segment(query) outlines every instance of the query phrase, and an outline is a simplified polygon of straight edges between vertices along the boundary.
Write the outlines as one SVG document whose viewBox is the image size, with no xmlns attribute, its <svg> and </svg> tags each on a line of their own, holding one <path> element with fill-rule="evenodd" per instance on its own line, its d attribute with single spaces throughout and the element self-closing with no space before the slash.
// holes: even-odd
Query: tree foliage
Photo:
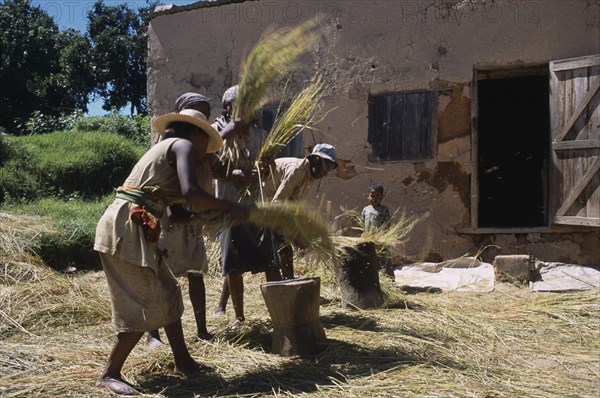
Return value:
<svg viewBox="0 0 600 398">
<path fill-rule="evenodd" d="M 64 62 L 68 62 L 68 57 L 63 59 L 61 53 L 64 48 L 69 49 L 75 46 L 80 55 L 85 55 L 86 49 L 81 37 L 77 38 L 74 33 L 60 33 L 56 24 L 49 15 L 37 7 L 32 7 L 28 0 L 5 0 L 0 6 L 0 125 L 13 132 L 17 132 L 29 116 L 36 110 L 48 115 L 58 115 L 78 109 L 85 110 L 88 100 L 85 84 L 89 83 L 89 76 L 73 74 L 67 69 L 63 68 Z"/>
<path fill-rule="evenodd" d="M 146 6 L 134 10 L 125 4 L 110 6 L 99 0 L 88 13 L 88 34 L 92 43 L 92 60 L 97 69 L 99 83 L 97 88 L 99 93 L 105 100 L 103 108 L 107 110 L 114 108 L 120 109 L 131 103 L 131 114 L 147 113 L 146 102 L 146 81 L 147 26 L 151 12 L 156 2 L 150 3 Z"/>
<path fill-rule="evenodd" d="M 96 68 L 92 60 L 92 55 L 91 42 L 86 36 L 82 36 L 79 32 L 73 29 L 68 29 L 59 33 L 58 40 L 61 50 L 59 61 L 59 65 L 61 69 L 61 75 L 64 80 L 64 84 L 70 87 L 69 93 L 75 108 L 86 113 L 90 95 L 97 85 L 97 79 Z"/>
<path fill-rule="evenodd" d="M 102 0 L 96 1 L 88 14 L 87 32 L 83 34 L 73 29 L 61 31 L 49 15 L 39 7 L 31 5 L 30 0 L 4 0 L 0 5 L 0 127 L 15 135 L 27 133 L 28 120 L 34 115 L 47 117 L 51 120 L 77 111 L 86 112 L 91 95 L 96 95 L 103 99 L 105 110 L 121 109 L 131 103 L 131 114 L 146 114 L 146 77 L 147 27 L 151 11 L 158 2 L 147 0 L 146 7 L 131 8 L 126 4 L 106 6 Z"/>
</svg>

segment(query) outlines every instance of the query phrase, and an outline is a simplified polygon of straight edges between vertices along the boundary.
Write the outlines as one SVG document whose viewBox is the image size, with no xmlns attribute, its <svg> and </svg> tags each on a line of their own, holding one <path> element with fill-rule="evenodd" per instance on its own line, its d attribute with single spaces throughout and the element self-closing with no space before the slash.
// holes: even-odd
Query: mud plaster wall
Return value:
<svg viewBox="0 0 600 398">
<path fill-rule="evenodd" d="M 311 201 L 314 205 L 330 200 L 332 221 L 341 227 L 344 222 L 333 219 L 345 208 L 360 210 L 366 203 L 365 194 L 370 181 L 382 182 L 387 191 L 384 202 L 391 210 L 405 209 L 407 213 L 424 217 L 399 255 L 416 258 L 446 259 L 477 251 L 481 246 L 492 243 L 500 248 L 486 249 L 490 253 L 534 253 L 546 260 L 567 260 L 590 264 L 600 264 L 600 236 L 596 233 L 468 236 L 456 234 L 455 228 L 470 226 L 471 123 L 471 85 L 474 65 L 514 66 L 524 64 L 542 64 L 554 60 L 598 53 L 600 46 L 600 3 L 575 0 L 489 1 L 480 0 L 460 1 L 274 1 L 244 2 L 211 7 L 204 5 L 181 12 L 157 14 L 151 21 L 149 32 L 148 93 L 150 110 L 156 114 L 170 111 L 177 96 L 186 91 L 199 91 L 212 98 L 213 117 L 219 113 L 221 95 L 226 88 L 236 83 L 241 61 L 267 26 L 295 24 L 320 12 L 325 15 L 323 26 L 324 37 L 317 49 L 302 60 L 301 72 L 295 74 L 294 83 L 299 85 L 317 69 L 323 72 L 330 85 L 324 111 L 331 111 L 319 126 L 320 132 L 304 135 L 306 150 L 319 141 L 336 145 L 341 163 L 347 165 L 338 176 L 328 177 L 315 186 Z M 370 94 L 426 89 L 436 92 L 433 159 L 420 162 L 369 163 L 367 100 Z M 279 88 L 273 88 L 272 99 L 277 101 Z"/>
</svg>

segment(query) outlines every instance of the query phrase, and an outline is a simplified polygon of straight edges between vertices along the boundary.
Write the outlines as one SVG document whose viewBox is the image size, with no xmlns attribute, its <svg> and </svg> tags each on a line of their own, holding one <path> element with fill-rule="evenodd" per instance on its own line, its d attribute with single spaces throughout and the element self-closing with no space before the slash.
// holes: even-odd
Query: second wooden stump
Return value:
<svg viewBox="0 0 600 398">
<path fill-rule="evenodd" d="M 320 352 L 326 347 L 326 336 L 319 318 L 320 278 L 302 278 L 273 282 L 268 282 L 261 285 L 261 291 L 273 324 L 272 351 L 282 356 L 305 355 L 312 355 Z"/>
<path fill-rule="evenodd" d="M 371 242 L 366 242 L 350 246 L 342 246 L 337 255 L 338 260 L 334 267 L 337 281 L 340 285 L 342 304 L 342 308 L 353 307 L 364 309 L 379 307 L 384 302 L 379 279 L 379 266 L 375 244 Z"/>
</svg>

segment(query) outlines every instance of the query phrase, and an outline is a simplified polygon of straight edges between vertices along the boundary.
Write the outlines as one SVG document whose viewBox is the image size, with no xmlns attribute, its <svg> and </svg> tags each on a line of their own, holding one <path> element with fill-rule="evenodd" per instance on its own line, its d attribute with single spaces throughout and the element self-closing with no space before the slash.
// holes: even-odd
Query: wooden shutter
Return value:
<svg viewBox="0 0 600 398">
<path fill-rule="evenodd" d="M 369 126 L 368 141 L 374 150 L 370 160 L 379 161 L 431 159 L 432 137 L 432 125 L 433 93 L 428 91 L 420 91 L 377 95 L 369 97 Z"/>
<path fill-rule="evenodd" d="M 550 111 L 552 144 L 551 163 L 551 191 L 550 204 L 554 223 L 559 224 L 595 226 L 600 228 L 600 54 L 583 57 L 554 61 L 550 63 Z"/>
<path fill-rule="evenodd" d="M 278 104 L 274 105 L 268 105 L 262 108 L 259 114 L 260 126 L 266 131 L 270 133 L 278 115 L 278 111 L 283 112 L 287 111 L 287 106 Z M 299 133 L 290 142 L 277 153 L 276 158 L 287 157 L 304 157 L 303 133 Z"/>
</svg>

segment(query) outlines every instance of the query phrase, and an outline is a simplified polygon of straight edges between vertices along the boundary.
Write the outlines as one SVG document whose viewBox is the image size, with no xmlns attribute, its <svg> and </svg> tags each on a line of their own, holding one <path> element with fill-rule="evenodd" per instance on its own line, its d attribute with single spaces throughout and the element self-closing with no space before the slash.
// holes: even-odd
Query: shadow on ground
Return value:
<svg viewBox="0 0 600 398">
<path fill-rule="evenodd" d="M 259 362 L 242 375 L 229 378 L 218 370 L 189 378 L 162 375 L 150 378 L 139 384 L 145 393 L 160 394 L 171 398 L 205 396 L 268 395 L 311 393 L 328 386 L 334 387 L 344 383 L 348 380 L 371 376 L 376 373 L 383 372 L 393 368 L 398 371 L 411 366 L 442 366 L 448 368 L 463 369 L 465 365 L 431 352 L 424 355 L 404 351 L 401 345 L 373 348 L 328 338 L 326 350 L 314 357 L 294 357 L 280 364 L 263 366 Z M 240 349 L 255 349 L 269 353 L 271 343 L 270 322 L 252 322 L 241 334 L 224 333 L 221 337 L 241 345 Z M 343 314 L 335 314 L 331 317 L 323 317 L 330 328 L 340 324 L 353 324 L 357 330 L 368 331 L 377 331 L 376 322 L 371 318 Z"/>
</svg>

